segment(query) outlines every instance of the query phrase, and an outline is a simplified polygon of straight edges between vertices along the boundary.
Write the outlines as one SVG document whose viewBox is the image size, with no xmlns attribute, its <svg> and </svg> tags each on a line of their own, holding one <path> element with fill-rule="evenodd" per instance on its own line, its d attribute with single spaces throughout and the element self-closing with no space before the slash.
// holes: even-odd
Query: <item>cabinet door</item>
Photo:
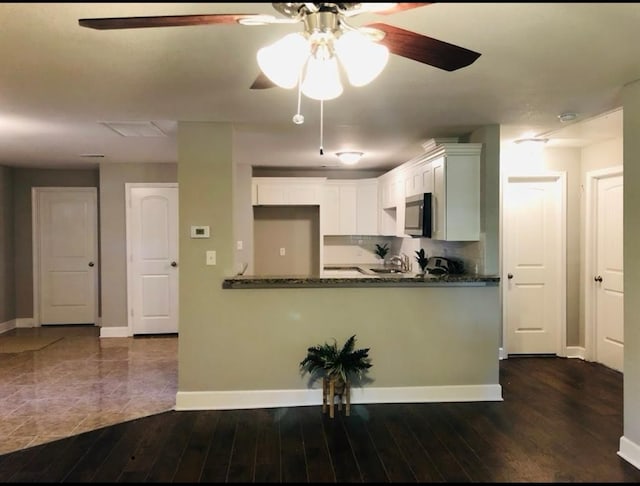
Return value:
<svg viewBox="0 0 640 486">
<path fill-rule="evenodd" d="M 287 204 L 287 198 L 285 192 L 286 187 L 282 184 L 260 183 L 257 186 L 257 204 L 262 205 L 278 205 Z"/>
<path fill-rule="evenodd" d="M 371 181 L 359 181 L 357 185 L 357 199 L 356 204 L 357 208 L 356 231 L 358 235 L 378 235 L 378 185 L 376 180 Z"/>
<path fill-rule="evenodd" d="M 356 227 L 357 223 L 356 219 L 357 207 L 356 208 L 357 200 L 356 187 L 354 184 L 350 183 L 339 187 L 339 230 L 341 235 L 349 235 L 356 234 Z"/>
<path fill-rule="evenodd" d="M 442 240 L 446 239 L 446 179 L 445 164 L 444 157 L 431 162 L 433 173 L 432 209 L 433 213 L 432 224 L 432 239 Z"/>
<path fill-rule="evenodd" d="M 425 193 L 429 193 L 433 192 L 434 185 L 433 174 L 433 167 L 431 163 L 426 163 L 420 167 L 420 178 L 422 186 L 421 192 Z"/>
<path fill-rule="evenodd" d="M 349 235 L 356 234 L 356 186 L 354 181 L 343 182 L 345 183 L 332 181 L 325 184 L 323 191 L 323 202 L 322 211 L 323 233 L 326 235 Z"/>
<path fill-rule="evenodd" d="M 335 235 L 340 234 L 339 221 L 339 187 L 334 185 L 326 185 L 323 189 L 323 200 L 321 210 L 321 214 L 323 229 L 323 234 L 330 235 Z"/>
</svg>

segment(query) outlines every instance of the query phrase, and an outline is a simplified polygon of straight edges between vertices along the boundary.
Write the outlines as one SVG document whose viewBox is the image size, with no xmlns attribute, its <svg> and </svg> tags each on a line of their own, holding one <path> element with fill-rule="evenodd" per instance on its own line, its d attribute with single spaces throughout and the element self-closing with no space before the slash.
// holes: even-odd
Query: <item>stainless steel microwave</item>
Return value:
<svg viewBox="0 0 640 486">
<path fill-rule="evenodd" d="M 431 238 L 432 234 L 432 193 L 424 193 L 418 195 L 407 197 L 405 200 L 405 234 L 417 237 L 426 237 Z"/>
</svg>

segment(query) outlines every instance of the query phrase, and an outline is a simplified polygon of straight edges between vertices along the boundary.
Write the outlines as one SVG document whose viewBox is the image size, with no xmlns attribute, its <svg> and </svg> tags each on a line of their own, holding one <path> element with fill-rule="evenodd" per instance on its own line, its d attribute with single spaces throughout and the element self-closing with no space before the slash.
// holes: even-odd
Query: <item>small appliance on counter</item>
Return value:
<svg viewBox="0 0 640 486">
<path fill-rule="evenodd" d="M 463 265 L 461 261 L 444 257 L 430 257 L 427 262 L 426 270 L 428 274 L 436 275 L 453 274 L 462 274 L 464 271 Z"/>
</svg>

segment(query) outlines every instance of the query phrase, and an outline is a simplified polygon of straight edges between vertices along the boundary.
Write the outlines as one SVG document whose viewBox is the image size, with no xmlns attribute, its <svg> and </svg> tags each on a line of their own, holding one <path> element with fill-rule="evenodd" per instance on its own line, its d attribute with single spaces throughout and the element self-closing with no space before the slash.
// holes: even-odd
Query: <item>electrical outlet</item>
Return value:
<svg viewBox="0 0 640 486">
<path fill-rule="evenodd" d="M 237 243 L 237 250 L 242 250 L 243 248 L 243 242 L 242 240 L 238 240 Z"/>
<path fill-rule="evenodd" d="M 285 256 L 286 252 L 284 247 L 281 247 L 279 251 L 280 256 Z"/>
<path fill-rule="evenodd" d="M 206 265 L 216 265 L 216 251 L 206 251 Z"/>
</svg>

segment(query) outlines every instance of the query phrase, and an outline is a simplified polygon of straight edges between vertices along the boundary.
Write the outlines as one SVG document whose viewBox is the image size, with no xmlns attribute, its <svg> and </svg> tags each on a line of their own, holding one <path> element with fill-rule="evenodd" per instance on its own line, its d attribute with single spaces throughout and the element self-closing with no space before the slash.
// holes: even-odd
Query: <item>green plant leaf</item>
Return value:
<svg viewBox="0 0 640 486">
<path fill-rule="evenodd" d="M 334 375 L 339 376 L 346 382 L 351 375 L 360 377 L 362 373 L 372 366 L 368 355 L 370 348 L 355 349 L 356 335 L 351 335 L 339 349 L 335 338 L 332 344 L 326 343 L 307 348 L 307 355 L 300 363 L 300 368 L 302 372 L 310 374 L 313 381 L 321 377 Z"/>
</svg>

